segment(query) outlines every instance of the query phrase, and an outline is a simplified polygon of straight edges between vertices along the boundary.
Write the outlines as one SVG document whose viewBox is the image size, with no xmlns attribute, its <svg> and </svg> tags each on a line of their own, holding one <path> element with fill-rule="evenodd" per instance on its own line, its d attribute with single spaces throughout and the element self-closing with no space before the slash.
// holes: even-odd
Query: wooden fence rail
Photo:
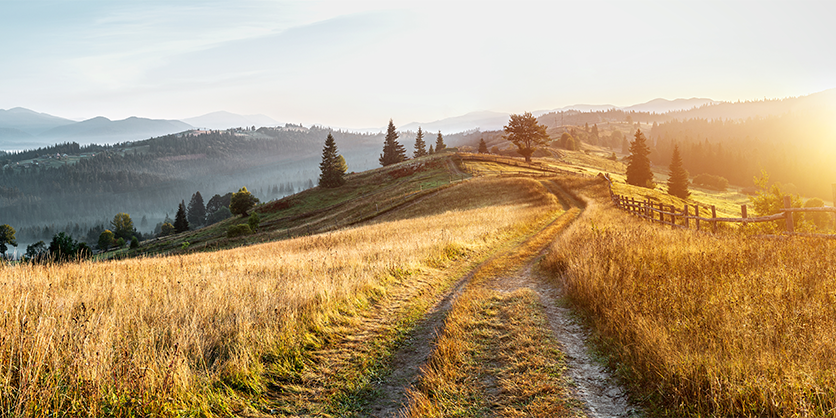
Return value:
<svg viewBox="0 0 836 418">
<path fill-rule="evenodd" d="M 746 224 L 785 220 L 786 234 L 809 236 L 817 236 L 831 238 L 836 238 L 836 235 L 795 233 L 792 213 L 810 213 L 825 212 L 836 213 L 836 207 L 798 208 L 791 207 L 791 200 L 789 196 L 784 196 L 784 206 L 783 211 L 772 215 L 756 217 L 748 217 L 748 205 L 741 205 L 742 217 L 736 218 L 716 217 L 716 206 L 705 206 L 690 204 L 684 204 L 683 208 L 679 209 L 671 205 L 653 202 L 649 200 L 638 200 L 634 198 L 620 195 L 613 193 L 610 181 L 610 195 L 615 206 L 642 218 L 653 222 L 665 224 L 675 228 L 690 229 L 692 221 L 696 230 L 701 230 L 703 223 L 709 223 L 712 231 L 716 233 L 720 222 Z M 700 216 L 702 211 L 711 217 Z"/>
</svg>

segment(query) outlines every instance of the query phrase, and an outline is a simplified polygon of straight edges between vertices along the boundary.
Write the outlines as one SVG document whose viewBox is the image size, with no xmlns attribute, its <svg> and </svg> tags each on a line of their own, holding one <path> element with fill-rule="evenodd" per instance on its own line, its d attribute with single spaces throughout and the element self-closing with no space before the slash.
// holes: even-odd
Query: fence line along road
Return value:
<svg viewBox="0 0 836 418">
<path fill-rule="evenodd" d="M 786 233 L 792 235 L 824 237 L 829 238 L 836 238 L 836 235 L 824 234 L 795 233 L 792 214 L 798 212 L 808 212 L 812 213 L 823 212 L 836 213 L 836 207 L 800 208 L 792 208 L 790 196 L 783 196 L 783 211 L 772 215 L 756 217 L 748 217 L 748 205 L 741 205 L 742 218 L 724 218 L 716 216 L 716 209 L 715 205 L 707 206 L 701 206 L 697 204 L 684 204 L 683 209 L 678 209 L 674 206 L 661 203 L 656 203 L 649 200 L 638 200 L 634 198 L 616 194 L 612 190 L 612 182 L 608 175 L 603 176 L 608 180 L 611 198 L 615 206 L 632 214 L 652 222 L 665 224 L 674 228 L 689 229 L 693 219 L 696 230 L 701 230 L 701 223 L 708 222 L 711 226 L 712 231 L 716 233 L 720 222 L 733 223 L 740 223 L 744 226 L 753 223 L 785 220 Z M 710 213 L 711 217 L 704 217 L 700 215 L 702 210 Z"/>
</svg>

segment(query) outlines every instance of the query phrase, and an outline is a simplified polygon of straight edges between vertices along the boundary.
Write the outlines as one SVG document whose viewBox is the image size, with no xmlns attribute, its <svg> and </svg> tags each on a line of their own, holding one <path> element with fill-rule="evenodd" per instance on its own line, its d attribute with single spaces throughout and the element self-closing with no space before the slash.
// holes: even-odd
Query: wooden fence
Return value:
<svg viewBox="0 0 836 418">
<path fill-rule="evenodd" d="M 748 217 L 748 205 L 741 205 L 741 218 L 724 218 L 716 216 L 716 207 L 691 204 L 684 204 L 682 210 L 667 204 L 653 202 L 649 200 L 641 200 L 613 193 L 610 181 L 610 192 L 613 203 L 617 207 L 649 221 L 669 225 L 673 228 L 689 229 L 693 223 L 695 230 L 706 229 L 710 227 L 711 231 L 717 233 L 719 222 L 738 223 L 745 225 L 762 222 L 779 221 L 783 220 L 785 224 L 786 234 L 832 238 L 836 238 L 836 235 L 824 234 L 795 233 L 792 213 L 799 212 L 806 213 L 825 212 L 836 213 L 836 207 L 798 208 L 791 207 L 791 196 L 783 196 L 783 211 L 773 215 L 756 217 Z M 707 216 L 702 216 L 703 212 Z"/>
</svg>

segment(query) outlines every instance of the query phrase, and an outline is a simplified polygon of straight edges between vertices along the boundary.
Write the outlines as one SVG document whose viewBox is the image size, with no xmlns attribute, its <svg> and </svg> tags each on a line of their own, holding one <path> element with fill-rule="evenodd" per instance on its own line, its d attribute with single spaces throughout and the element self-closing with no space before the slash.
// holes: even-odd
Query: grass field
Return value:
<svg viewBox="0 0 836 418">
<path fill-rule="evenodd" d="M 798 238 L 775 240 L 753 238 L 730 232 L 716 236 L 653 226 L 610 207 L 604 185 L 584 191 L 592 203 L 545 260 L 555 279 L 565 287 L 569 299 L 596 333 L 598 344 L 629 387 L 634 399 L 643 403 L 654 416 L 836 416 L 836 253 L 833 241 Z"/>
<path fill-rule="evenodd" d="M 310 366 L 308 353 L 323 346 L 330 327 L 353 327 L 350 318 L 367 309 L 403 284 L 445 268 L 455 259 L 477 255 L 514 237 L 557 204 L 555 197 L 543 193 L 541 184 L 527 179 L 484 179 L 447 188 L 400 212 L 393 211 L 373 224 L 311 236 L 215 252 L 107 262 L 87 262 L 59 265 L 3 265 L 0 269 L 0 310 L 3 316 L 0 328 L 0 414 L 7 416 L 99 415 L 128 416 L 226 415 L 233 413 L 254 413 L 264 407 L 265 397 L 275 383 L 300 381 Z"/>
</svg>

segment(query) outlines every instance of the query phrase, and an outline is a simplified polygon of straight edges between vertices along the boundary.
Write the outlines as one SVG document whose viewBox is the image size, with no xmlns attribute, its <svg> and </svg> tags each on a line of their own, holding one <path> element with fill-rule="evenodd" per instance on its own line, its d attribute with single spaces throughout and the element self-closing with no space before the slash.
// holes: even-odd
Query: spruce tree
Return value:
<svg viewBox="0 0 836 418">
<path fill-rule="evenodd" d="M 380 155 L 379 161 L 382 166 L 386 166 L 398 163 L 406 160 L 406 153 L 404 147 L 397 141 L 398 137 L 398 133 L 396 131 L 392 120 L 390 119 L 384 144 L 383 150 L 383 154 Z"/>
<path fill-rule="evenodd" d="M 630 145 L 629 151 L 631 155 L 627 157 L 628 163 L 626 171 L 627 178 L 626 180 L 628 184 L 650 188 L 654 188 L 653 178 L 653 174 L 650 167 L 650 162 L 649 158 L 650 150 L 646 143 L 646 139 L 640 129 L 636 131 L 634 140 Z"/>
<path fill-rule="evenodd" d="M 189 224 L 195 227 L 205 224 L 206 214 L 206 209 L 203 198 L 198 190 L 192 197 L 188 206 L 188 213 L 187 217 Z"/>
<path fill-rule="evenodd" d="M 181 202 L 178 207 L 178 210 L 176 214 L 174 224 L 173 224 L 176 233 L 184 232 L 189 230 L 189 225 L 186 214 L 186 207 L 184 201 L 181 200 Z"/>
<path fill-rule="evenodd" d="M 691 194 L 688 190 L 689 184 L 689 173 L 684 169 L 678 146 L 679 145 L 674 145 L 671 163 L 669 167 L 670 175 L 667 184 L 667 193 L 674 196 L 684 199 L 688 198 Z"/>
<path fill-rule="evenodd" d="M 335 141 L 331 133 L 329 133 L 325 142 L 322 154 L 322 160 L 320 165 L 321 173 L 319 180 L 319 186 L 328 188 L 339 187 L 345 183 L 343 176 L 346 170 L 345 162 L 338 153 Z"/>
<path fill-rule="evenodd" d="M 478 150 L 478 153 L 485 154 L 489 153 L 489 151 L 486 143 L 484 140 L 484 138 L 480 138 L 480 142 Z"/>
<path fill-rule="evenodd" d="M 428 149 L 428 154 L 434 154 L 434 150 L 432 145 L 430 145 Z"/>
<path fill-rule="evenodd" d="M 414 158 L 416 158 L 427 155 L 426 144 L 423 138 L 423 133 L 421 127 L 419 127 L 415 142 L 415 149 L 413 154 Z"/>
<path fill-rule="evenodd" d="M 439 130 L 438 134 L 435 148 L 435 152 L 437 153 L 445 149 L 446 145 L 443 140 L 442 134 Z"/>
</svg>

